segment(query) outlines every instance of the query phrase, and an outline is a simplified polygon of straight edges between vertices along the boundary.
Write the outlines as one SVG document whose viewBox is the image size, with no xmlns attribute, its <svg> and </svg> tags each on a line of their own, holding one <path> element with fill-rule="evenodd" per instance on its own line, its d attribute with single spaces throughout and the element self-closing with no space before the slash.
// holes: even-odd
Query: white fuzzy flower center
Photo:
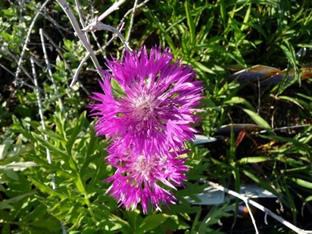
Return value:
<svg viewBox="0 0 312 234">
<path fill-rule="evenodd" d="M 155 166 L 155 162 L 152 160 L 153 161 L 145 160 L 147 159 L 143 156 L 139 156 L 135 162 L 134 162 L 133 166 L 134 170 L 147 180 L 150 178 L 152 171 Z"/>
<path fill-rule="evenodd" d="M 143 95 L 138 97 L 133 101 L 134 113 L 133 113 L 136 118 L 140 121 L 142 121 L 146 120 L 153 114 L 155 106 L 154 99 L 152 96 L 148 95 Z"/>
</svg>

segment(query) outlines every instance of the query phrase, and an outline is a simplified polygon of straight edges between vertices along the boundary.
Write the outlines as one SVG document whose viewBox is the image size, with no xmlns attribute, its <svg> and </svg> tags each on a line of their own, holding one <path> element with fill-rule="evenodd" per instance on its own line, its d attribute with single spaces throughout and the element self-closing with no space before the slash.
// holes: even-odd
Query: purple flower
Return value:
<svg viewBox="0 0 312 234">
<path fill-rule="evenodd" d="M 173 57 L 168 50 L 163 51 L 159 48 L 151 48 L 149 55 L 144 47 L 137 52 L 128 52 L 123 62 L 113 60 L 106 63 L 111 72 L 103 71 L 104 79 L 100 83 L 103 93 L 94 92 L 92 98 L 98 103 L 90 105 L 92 114 L 99 117 L 95 127 L 97 135 L 105 135 L 111 138 L 114 145 L 114 151 L 121 153 L 124 148 L 130 148 L 133 154 L 142 155 L 156 155 L 163 156 L 167 155 L 169 151 L 176 151 L 183 150 L 185 141 L 193 139 L 195 130 L 190 124 L 195 123 L 198 118 L 194 113 L 200 99 L 202 99 L 202 87 L 200 81 L 194 81 L 195 74 L 192 70 L 190 66 L 181 65 L 181 62 L 173 62 Z"/>
<path fill-rule="evenodd" d="M 147 157 L 143 155 L 127 154 L 121 155 L 110 152 L 110 155 L 107 159 L 113 166 L 117 168 L 115 174 L 107 179 L 108 182 L 113 182 L 107 192 L 117 199 L 118 203 L 128 210 L 136 209 L 137 205 L 141 202 L 142 210 L 146 214 L 150 203 L 153 205 L 153 209 L 160 209 L 161 204 L 169 205 L 170 204 L 175 204 L 176 198 L 166 189 L 169 187 L 175 189 L 175 186 L 181 186 L 186 179 L 184 173 L 189 170 L 184 164 L 186 158 L 179 158 L 176 153 L 172 153 L 165 157 L 153 156 Z"/>
</svg>

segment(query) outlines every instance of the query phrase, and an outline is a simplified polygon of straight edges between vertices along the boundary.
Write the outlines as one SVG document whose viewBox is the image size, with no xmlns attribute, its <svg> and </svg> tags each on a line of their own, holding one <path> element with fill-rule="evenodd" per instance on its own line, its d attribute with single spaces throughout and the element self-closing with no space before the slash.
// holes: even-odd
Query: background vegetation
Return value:
<svg viewBox="0 0 312 234">
<path fill-rule="evenodd" d="M 134 1 L 127 1 L 105 19 L 103 23 L 117 27 L 121 25 L 120 31 L 126 38 L 131 35 L 129 43 L 133 50 L 145 45 L 149 48 L 155 45 L 170 48 L 176 59 L 181 58 L 183 63 L 192 65 L 205 86 L 203 121 L 196 126 L 203 135 L 216 137 L 217 141 L 200 146 L 189 143 L 190 150 L 188 164 L 191 167 L 185 187 L 173 193 L 179 198 L 179 204 L 163 208 L 163 212 L 150 212 L 145 216 L 138 210 L 129 212 L 119 208 L 115 200 L 105 194 L 108 184 L 102 181 L 114 172 L 104 161 L 106 140 L 95 136 L 93 119 L 89 117 L 86 106 L 90 103 L 89 94 L 99 89 L 97 82 L 99 76 L 89 58 L 79 74 L 79 82 L 70 87 L 74 72 L 87 52 L 74 34 L 68 19 L 56 1 L 51 1 L 41 12 L 31 32 L 18 80 L 15 75 L 28 30 L 43 1 L 28 0 L 24 1 L 0 0 L 0 228 L 2 233 L 59 233 L 63 230 L 60 222 L 65 226 L 68 233 L 107 233 L 111 232 L 134 233 L 164 233 L 181 232 L 185 233 L 230 232 L 254 232 L 249 219 L 239 218 L 239 201 L 235 200 L 213 207 L 191 205 L 184 197 L 201 193 L 206 186 L 200 179 L 212 181 L 239 192 L 241 185 L 254 183 L 276 195 L 279 204 L 267 203 L 263 204 L 289 221 L 304 229 L 312 229 L 312 172 L 311 168 L 312 152 L 312 109 L 311 60 L 312 2 L 308 0 L 203 0 L 191 1 L 187 0 L 149 1 L 135 10 L 134 23 L 131 27 L 131 14 L 125 15 L 133 7 Z M 101 65 L 105 68 L 105 58 L 111 54 L 121 60 L 123 53 L 123 43 L 117 38 L 111 41 L 112 32 L 100 31 L 90 35 L 90 41 Z M 267 75 L 261 79 L 251 77 L 230 76 L 235 72 L 258 64 L 266 65 L 286 71 L 279 77 Z M 113 1 L 93 0 L 82 0 L 81 11 L 86 23 L 112 6 Z M 287 228 L 270 220 L 268 226 L 263 224 L 263 214 L 256 217 L 259 228 L 268 228 L 265 233 L 288 232 Z M 50 67 L 45 63 L 39 31 L 40 27 L 44 30 L 46 46 Z M 46 128 L 42 125 L 38 109 L 38 93 L 40 97 Z M 79 19 L 73 0 L 66 1 Z M 56 189 L 52 189 L 51 174 L 55 175 Z M 47 149 L 51 153 L 52 165 L 47 162 Z M 30 57 L 34 60 L 35 75 L 31 65 Z M 36 74 L 39 88 L 33 82 Z M 48 73 L 50 68 L 53 76 Z"/>
</svg>

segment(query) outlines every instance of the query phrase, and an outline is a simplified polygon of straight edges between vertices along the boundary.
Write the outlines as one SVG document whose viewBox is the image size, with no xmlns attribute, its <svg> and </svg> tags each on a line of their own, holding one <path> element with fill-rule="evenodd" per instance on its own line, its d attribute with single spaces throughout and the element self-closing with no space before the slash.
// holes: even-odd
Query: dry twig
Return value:
<svg viewBox="0 0 312 234">
<path fill-rule="evenodd" d="M 41 122 L 42 129 L 45 131 L 46 130 L 46 126 L 44 120 L 43 110 L 42 105 L 39 88 L 37 80 L 37 74 L 35 68 L 34 60 L 32 56 L 30 59 L 31 63 L 33 77 L 35 88 L 34 86 L 34 91 L 36 95 L 38 105 L 38 109 Z M 50 152 L 48 148 L 46 148 L 46 154 L 48 162 L 51 166 L 52 162 L 52 158 Z M 55 190 L 56 188 L 55 175 L 51 173 L 52 189 Z M 65 225 L 61 222 L 60 221 L 62 229 L 62 233 L 65 234 L 67 233 Z M 48 138 L 46 134 L 43 135 L 45 141 L 48 141 Z"/>
<path fill-rule="evenodd" d="M 123 4 L 126 0 L 118 0 L 120 1 L 116 2 L 108 9 L 102 14 L 98 17 L 98 20 L 101 21 L 113 12 L 119 9 L 119 6 Z"/>
<path fill-rule="evenodd" d="M 124 44 L 127 49 L 131 51 L 133 50 L 129 47 L 129 46 L 125 39 L 122 35 L 119 30 L 112 26 L 101 23 L 96 20 L 95 20 L 86 27 L 81 30 L 84 31 L 96 31 L 103 30 L 110 31 L 116 34 Z"/>
<path fill-rule="evenodd" d="M 70 85 L 70 87 L 73 87 L 76 82 L 77 82 L 79 74 L 85 62 L 89 59 L 90 55 L 88 53 L 81 61 L 79 65 L 74 74 L 72 81 Z M 109 41 L 101 48 L 102 49 L 95 52 L 96 55 L 105 50 L 107 46 L 109 46 L 113 40 L 117 37 L 116 34 L 113 34 L 113 35 Z M 119 30 L 119 31 L 123 28 L 124 24 L 123 24 Z M 107 56 L 103 57 L 106 58 L 106 57 Z"/>
<path fill-rule="evenodd" d="M 301 234 L 305 234 L 312 233 L 312 229 L 311 231 L 304 230 L 297 227 L 281 217 L 277 215 L 267 208 L 256 202 L 243 195 L 236 192 L 228 189 L 218 184 L 209 181 L 205 181 L 204 179 L 204 182 L 208 184 L 214 188 L 229 194 L 230 195 L 238 198 L 246 203 L 246 205 L 249 204 L 262 211 L 265 213 L 265 219 L 267 215 L 268 215 L 292 230 L 297 233 Z M 254 220 L 253 221 L 256 231 L 257 233 L 257 231 Z M 248 209 L 251 216 L 253 218 L 249 209 Z"/>
<path fill-rule="evenodd" d="M 30 36 L 36 21 L 37 21 L 37 19 L 40 14 L 42 9 L 48 4 L 50 0 L 46 0 L 41 6 L 34 17 L 29 27 L 25 41 L 25 43 L 24 43 L 20 57 L 18 61 L 17 68 L 15 75 L 15 78 L 14 83 L 17 84 L 18 77 L 21 70 L 21 66 L 26 49 L 29 41 Z"/>
<path fill-rule="evenodd" d="M 46 64 L 49 76 L 52 82 L 55 92 L 56 95 L 60 103 L 61 107 L 63 113 L 65 113 L 65 111 L 63 103 L 59 92 L 56 84 L 54 78 L 51 68 L 51 66 L 49 62 L 47 53 L 45 45 L 44 37 L 42 28 L 40 28 L 39 31 L 41 41 L 42 45 L 42 46 L 44 57 Z"/>
<path fill-rule="evenodd" d="M 98 73 L 101 77 L 103 77 L 102 73 L 100 71 L 101 68 L 94 52 L 91 47 L 90 43 L 88 42 L 87 38 L 84 34 L 80 28 L 76 19 L 71 9 L 65 1 L 66 0 L 56 0 L 60 5 L 65 13 L 69 19 L 75 32 L 79 39 L 82 43 L 85 48 L 89 53 L 94 65 L 95 66 Z"/>
</svg>

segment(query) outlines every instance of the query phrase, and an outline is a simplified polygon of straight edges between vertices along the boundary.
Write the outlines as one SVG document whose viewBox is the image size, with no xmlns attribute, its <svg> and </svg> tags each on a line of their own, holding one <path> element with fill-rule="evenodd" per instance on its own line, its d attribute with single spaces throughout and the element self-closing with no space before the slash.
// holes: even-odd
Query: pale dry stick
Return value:
<svg viewBox="0 0 312 234">
<path fill-rule="evenodd" d="M 133 25 L 135 13 L 137 6 L 137 4 L 138 0 L 135 0 L 134 3 L 132 10 L 132 14 L 131 16 L 130 23 L 127 35 L 126 34 L 126 38 L 125 40 L 127 45 L 129 43 L 130 35 L 131 37 L 131 32 Z M 122 52 L 121 58 L 125 57 L 124 56 L 125 50 L 125 47 Z"/>
<path fill-rule="evenodd" d="M 132 12 L 133 12 L 133 8 L 132 8 L 128 10 L 121 20 L 117 28 L 120 28 L 120 25 L 124 23 L 126 17 Z M 151 0 L 145 0 L 145 1 L 141 3 L 136 6 L 136 9 L 138 9 L 146 4 L 146 3 L 150 1 Z"/>
<path fill-rule="evenodd" d="M 60 56 L 64 62 L 65 65 L 67 69 L 71 72 L 71 68 L 69 64 L 67 62 L 63 55 L 62 51 L 60 50 L 62 50 L 53 40 L 43 29 L 42 32 L 44 36 L 52 45 L 56 50 L 57 52 Z"/>
<path fill-rule="evenodd" d="M 75 0 L 76 9 L 78 14 L 80 23 L 81 23 L 82 27 L 83 27 L 87 26 L 85 24 L 85 22 L 82 15 L 81 10 L 81 5 L 79 1 L 80 0 Z"/>
<path fill-rule="evenodd" d="M 120 5 L 121 5 L 127 1 L 125 0 L 118 0 L 120 1 L 116 2 L 103 13 L 98 17 L 98 21 L 101 21 L 113 12 L 119 9 Z"/>
<path fill-rule="evenodd" d="M 82 68 L 85 62 L 89 59 L 90 55 L 91 54 L 87 54 L 81 61 L 79 65 L 74 74 L 72 81 L 70 85 L 70 87 L 73 87 L 76 82 L 77 82 L 80 71 Z M 113 40 L 117 37 L 116 34 L 113 34 L 112 38 L 102 47 L 102 50 L 105 50 L 107 46 L 109 46 Z M 97 54 L 101 52 L 101 50 L 99 50 L 94 53 Z M 122 24 L 121 29 L 123 26 Z M 106 57 L 107 56 L 103 57 L 106 58 Z"/>
<path fill-rule="evenodd" d="M 65 113 L 65 111 L 63 103 L 61 99 L 61 97 L 56 84 L 54 78 L 51 68 L 51 66 L 49 62 L 47 53 L 45 45 L 44 37 L 42 28 L 40 28 L 39 31 L 41 41 L 42 45 L 43 52 L 45 61 L 47 68 L 49 76 L 51 80 L 57 97 L 60 103 L 62 112 Z"/>
<path fill-rule="evenodd" d="M 297 233 L 301 234 L 305 234 L 312 233 L 312 230 L 304 230 L 297 227 L 274 213 L 269 209 L 243 195 L 236 192 L 232 190 L 230 190 L 220 185 L 209 181 L 203 180 L 206 183 L 213 187 L 230 195 L 238 198 L 245 202 L 246 204 L 248 203 L 258 209 L 264 212 L 265 214 L 270 216 L 290 229 Z"/>
<path fill-rule="evenodd" d="M 22 85 L 20 86 L 25 86 L 30 88 L 33 89 L 34 87 L 34 86 L 27 83 L 22 80 L 18 80 L 17 83 L 18 84 Z"/>
<path fill-rule="evenodd" d="M 35 88 L 34 86 L 34 91 L 36 95 L 38 106 L 40 119 L 41 121 L 41 125 L 43 130 L 46 131 L 46 126 L 44 120 L 42 104 L 40 95 L 39 88 L 37 80 L 37 74 L 35 68 L 34 60 L 32 56 L 30 59 L 31 63 L 33 77 Z M 49 164 L 52 165 L 52 158 L 50 152 L 48 148 L 46 148 L 46 153 L 47 159 Z M 56 188 L 55 175 L 51 173 L 52 189 L 55 190 Z M 65 234 L 67 233 L 65 225 L 61 222 L 60 221 L 62 229 L 62 233 Z M 46 134 L 43 134 L 44 140 L 48 142 L 48 138 Z"/>
<path fill-rule="evenodd" d="M 111 38 L 102 48 L 104 50 L 110 45 L 117 36 L 116 34 L 113 34 Z M 124 25 L 124 23 L 120 25 L 120 27 L 116 28 L 120 31 L 123 29 Z M 107 57 L 105 53 L 104 58 L 105 60 Z M 96 51 L 96 53 L 98 52 L 100 51 Z"/>
<path fill-rule="evenodd" d="M 65 65 L 65 66 L 68 70 L 71 75 L 73 75 L 70 65 L 69 65 L 63 55 L 62 51 L 61 51 L 62 49 L 53 41 L 51 37 L 49 37 L 49 35 L 42 30 L 42 32 L 45 38 L 47 38 L 54 47 L 62 59 Z M 89 96 L 90 94 L 81 83 L 81 86 L 84 92 Z M 67 94 L 70 96 L 70 93 Z"/>
<path fill-rule="evenodd" d="M 131 13 L 132 13 L 134 8 L 132 8 L 128 10 L 125 14 L 120 21 L 120 22 L 117 28 L 119 31 L 120 32 L 121 32 L 124 24 L 124 22 L 127 16 Z M 136 10 L 137 9 L 143 6 L 151 0 L 146 0 L 136 6 Z"/>
<path fill-rule="evenodd" d="M 256 222 L 253 215 L 248 202 L 249 198 L 247 198 L 246 201 L 244 200 L 245 203 L 249 214 L 252 221 L 253 225 L 255 229 L 255 233 L 258 234 L 259 234 L 258 228 L 257 227 Z"/>
<path fill-rule="evenodd" d="M 25 43 L 24 43 L 20 57 L 18 61 L 17 68 L 15 75 L 15 79 L 14 82 L 16 84 L 19 74 L 21 70 L 21 66 L 26 49 L 30 38 L 31 33 L 37 19 L 40 14 L 41 10 L 48 4 L 50 0 L 46 0 L 41 6 L 34 17 L 30 25 L 26 36 Z"/>
<path fill-rule="evenodd" d="M 41 120 L 41 124 L 43 131 L 46 131 L 46 126 L 44 121 L 43 110 L 41 100 L 38 83 L 37 80 L 37 74 L 35 68 L 34 60 L 33 57 L 30 58 L 32 70 L 34 82 L 35 87 L 34 88 L 34 92 L 35 92 L 38 104 L 40 120 Z M 47 159 L 49 164 L 52 164 L 52 157 L 51 157 L 49 149 L 46 148 Z M 55 175 L 53 174 L 51 175 L 52 181 L 52 189 L 55 190 L 56 188 Z M 48 141 L 48 137 L 44 134 L 44 137 L 45 141 Z"/>
<path fill-rule="evenodd" d="M 15 74 L 2 64 L 0 62 L 0 66 L 10 74 L 13 76 L 15 76 Z"/>
<path fill-rule="evenodd" d="M 10 57 L 16 61 L 18 60 L 17 58 L 10 50 L 3 47 L 1 47 L 1 50 L 5 53 L 9 55 Z M 25 66 L 21 65 L 20 68 L 31 81 L 33 82 L 33 78 L 32 77 L 24 67 Z M 17 84 L 17 80 L 15 83 Z M 15 73 L 14 77 L 16 75 Z"/>
<path fill-rule="evenodd" d="M 22 25 L 23 6 L 24 8 L 23 3 L 24 5 L 24 0 L 18 0 L 19 8 L 19 27 L 24 27 Z M 22 32 L 21 28 L 19 28 L 19 37 L 22 38 Z"/>
<path fill-rule="evenodd" d="M 80 62 L 80 63 L 75 72 L 73 78 L 71 82 L 70 87 L 73 87 L 77 80 L 81 69 L 82 69 L 83 64 L 89 59 L 90 55 L 91 54 L 87 54 Z"/>
<path fill-rule="evenodd" d="M 260 113 L 261 105 L 261 90 L 260 79 L 258 78 L 257 86 L 258 96 L 257 111 L 258 115 Z M 271 127 L 273 127 L 272 125 Z"/>
<path fill-rule="evenodd" d="M 54 47 L 62 59 L 65 65 L 65 66 L 68 70 L 72 77 L 73 73 L 71 67 L 67 62 L 63 55 L 62 50 L 52 39 L 43 29 L 42 32 L 44 36 Z M 89 96 L 90 94 L 82 84 L 80 84 L 83 91 Z M 42 65 L 40 64 L 38 64 L 38 60 L 34 57 L 36 64 L 42 68 Z M 89 56 L 89 53 L 88 54 Z"/>
<path fill-rule="evenodd" d="M 32 57 L 33 57 L 35 64 L 42 69 L 46 68 L 45 67 L 45 66 L 42 65 L 40 61 L 39 61 L 37 57 L 38 55 L 35 54 L 31 51 L 29 51 L 29 52 L 31 56 Z"/>
<path fill-rule="evenodd" d="M 65 1 L 66 0 L 56 0 L 60 5 L 65 13 L 69 19 L 75 32 L 79 39 L 82 43 L 85 48 L 90 54 L 90 56 L 94 65 L 96 68 L 98 74 L 102 77 L 103 77 L 102 73 L 100 71 L 101 68 L 94 52 L 92 49 L 90 44 L 89 44 L 87 39 L 84 34 L 81 30 L 75 17 L 71 9 Z"/>
<path fill-rule="evenodd" d="M 75 0 L 76 7 L 77 13 L 78 11 L 79 20 L 83 29 L 84 27 L 85 29 L 86 25 L 81 12 L 81 5 L 79 1 L 80 0 Z M 91 34 L 96 43 L 96 44 L 100 50 L 101 48 L 101 46 L 94 32 L 91 32 Z M 89 40 L 88 34 L 89 33 L 85 32 L 85 35 L 89 43 L 90 43 L 90 38 Z M 104 51 L 101 50 L 101 51 L 104 55 Z"/>
<path fill-rule="evenodd" d="M 303 125 L 288 126 L 273 128 L 270 130 L 275 131 L 290 130 L 294 129 L 308 127 L 312 125 L 309 124 L 301 124 Z M 261 134 L 266 133 L 269 131 L 267 130 L 262 130 L 258 132 Z"/>
<path fill-rule="evenodd" d="M 44 17 L 49 21 L 58 29 L 60 29 L 70 34 L 73 34 L 73 32 L 68 29 L 57 23 L 57 21 L 55 20 L 42 9 L 40 12 L 42 15 Z M 29 0 L 27 0 L 27 4 L 28 3 L 33 6 L 36 10 L 38 10 L 37 6 Z M 58 30 L 63 37 L 65 37 L 63 33 L 62 32 Z"/>
<path fill-rule="evenodd" d="M 76 10 L 78 14 L 80 23 L 83 29 L 86 25 L 85 26 L 85 22 L 82 15 L 81 10 L 81 5 L 79 1 L 80 0 L 75 0 Z M 90 42 L 87 32 L 85 32 L 85 36 L 89 43 L 90 43 Z"/>
<path fill-rule="evenodd" d="M 132 51 L 132 50 L 129 46 L 125 39 L 122 35 L 119 30 L 112 26 L 108 25 L 102 23 L 97 21 L 98 20 L 95 20 L 86 27 L 81 30 L 84 31 L 98 31 L 103 30 L 110 31 L 116 34 L 124 44 L 125 46 L 128 50 Z"/>
<path fill-rule="evenodd" d="M 127 36 L 126 37 L 126 41 L 128 44 L 131 34 L 131 32 L 133 25 L 135 13 L 137 6 L 137 4 L 138 0 L 135 0 L 134 3 L 132 10 L 132 14 L 131 16 L 130 23 Z"/>
<path fill-rule="evenodd" d="M 11 75 L 14 77 L 15 77 L 15 74 L 2 64 L 0 62 L 0 67 L 1 67 L 5 70 Z M 31 85 L 30 85 L 27 83 L 23 81 L 17 81 L 22 85 L 24 85 L 28 87 L 33 89 L 35 87 Z"/>
<path fill-rule="evenodd" d="M 93 38 L 94 39 L 97 46 L 102 54 L 103 58 L 105 53 L 104 50 L 102 50 L 102 47 L 99 42 L 94 32 L 91 32 L 91 34 Z"/>
</svg>

